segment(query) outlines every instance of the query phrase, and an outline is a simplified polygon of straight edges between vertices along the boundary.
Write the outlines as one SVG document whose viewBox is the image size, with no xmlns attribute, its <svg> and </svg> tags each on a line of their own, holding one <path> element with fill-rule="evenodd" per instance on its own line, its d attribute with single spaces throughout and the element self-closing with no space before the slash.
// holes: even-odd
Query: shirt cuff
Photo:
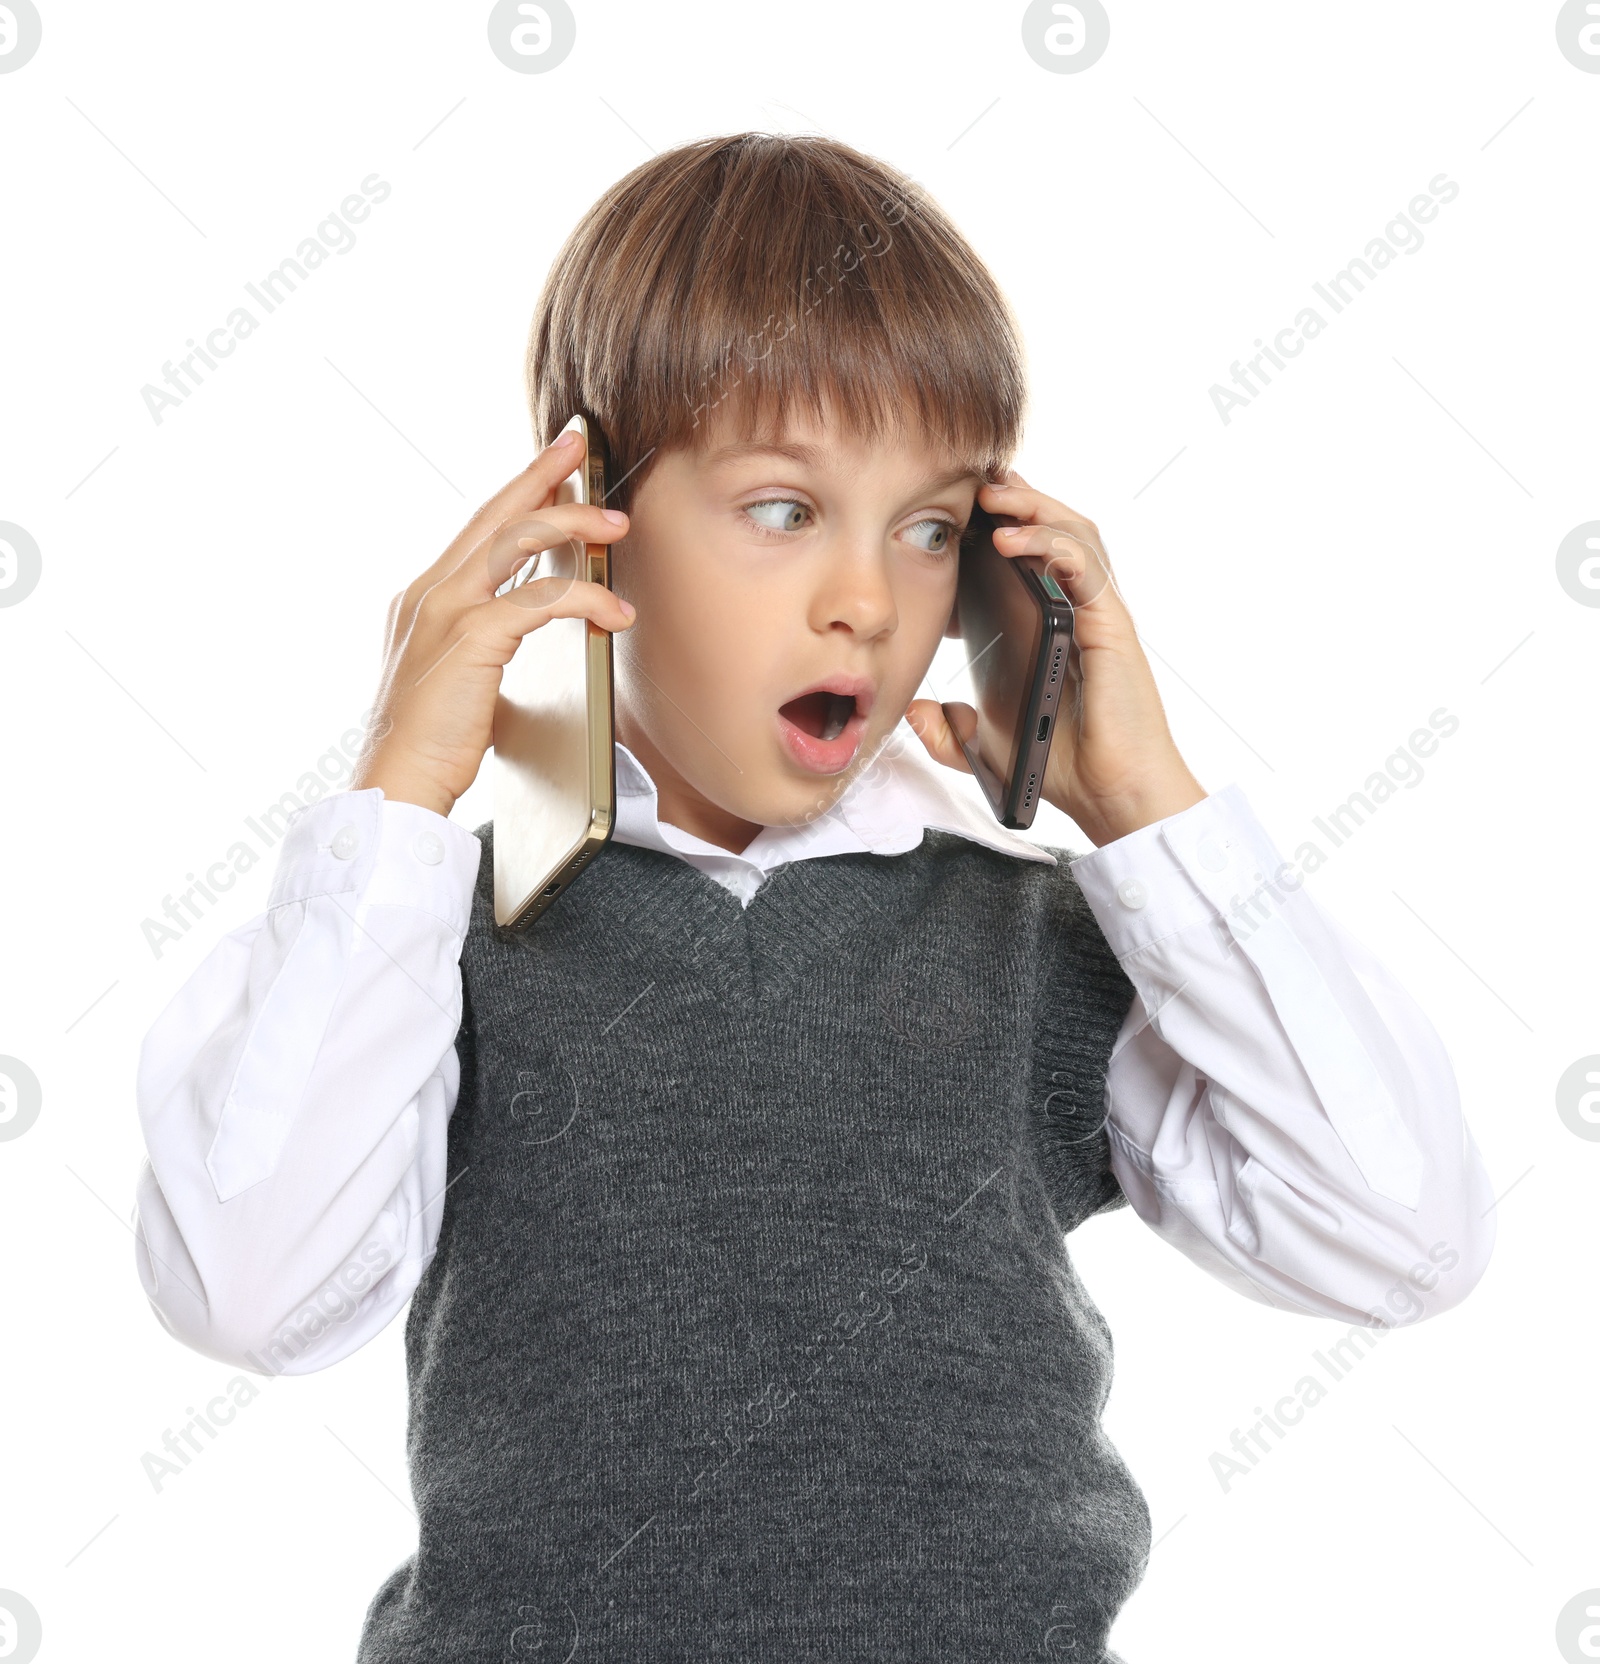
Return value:
<svg viewBox="0 0 1600 1664">
<path fill-rule="evenodd" d="M 1298 888 L 1303 879 L 1279 876 L 1294 870 L 1278 851 L 1236 782 L 1177 813 L 1141 828 L 1073 861 L 1071 870 L 1119 961 L 1156 941 L 1207 921 L 1217 925 L 1265 883 L 1280 883 L 1285 891 Z"/>
<path fill-rule="evenodd" d="M 318 896 L 351 893 L 365 906 L 406 906 L 436 916 L 458 936 L 466 935 L 483 846 L 474 833 L 423 806 L 385 798 L 380 787 L 334 794 L 292 814 L 280 851 L 268 909 Z"/>
</svg>

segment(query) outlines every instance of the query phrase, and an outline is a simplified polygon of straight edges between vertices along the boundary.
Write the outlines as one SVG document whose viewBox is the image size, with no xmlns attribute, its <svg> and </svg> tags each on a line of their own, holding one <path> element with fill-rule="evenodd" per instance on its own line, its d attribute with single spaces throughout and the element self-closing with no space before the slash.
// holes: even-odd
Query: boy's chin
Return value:
<svg viewBox="0 0 1600 1664">
<path fill-rule="evenodd" d="M 749 765 L 725 797 L 719 792 L 714 799 L 722 810 L 744 821 L 766 827 L 793 829 L 807 826 L 825 815 L 838 801 L 860 769 L 861 757 L 837 775 L 823 776 L 808 772 L 778 754 L 760 768 Z"/>
<path fill-rule="evenodd" d="M 665 758 L 668 768 L 705 808 L 748 825 L 786 829 L 806 827 L 826 814 L 885 749 L 886 736 L 877 733 L 875 721 L 846 765 L 835 772 L 818 772 L 795 757 L 779 735 L 763 736 L 720 734 L 715 742 L 716 754 L 709 770 L 702 746 L 693 748 L 701 755 Z M 666 794 L 672 800 L 682 797 L 682 787 Z M 682 803 L 672 802 L 668 806 L 683 809 Z"/>
<path fill-rule="evenodd" d="M 813 772 L 782 756 L 767 790 L 761 794 L 764 812 L 750 817 L 768 825 L 798 826 L 811 823 L 827 813 L 852 787 L 857 779 L 874 768 L 874 759 L 886 756 L 887 744 L 885 736 L 868 736 L 858 748 L 848 765 L 835 773 L 823 774 Z"/>
</svg>

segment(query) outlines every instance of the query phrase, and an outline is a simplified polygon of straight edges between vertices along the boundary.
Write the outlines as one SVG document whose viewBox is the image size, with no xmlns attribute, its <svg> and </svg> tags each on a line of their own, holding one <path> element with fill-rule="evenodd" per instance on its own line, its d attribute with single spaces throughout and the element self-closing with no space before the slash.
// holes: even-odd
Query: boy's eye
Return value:
<svg viewBox="0 0 1600 1664">
<path fill-rule="evenodd" d="M 953 522 L 942 518 L 930 518 L 918 522 L 910 529 L 914 533 L 924 528 L 933 528 L 933 541 L 927 545 L 922 545 L 932 554 L 947 554 L 958 542 L 960 530 Z"/>
<path fill-rule="evenodd" d="M 746 505 L 745 512 L 756 518 L 762 510 L 787 510 L 787 513 L 776 514 L 772 520 L 757 519 L 756 523 L 766 530 L 777 531 L 792 531 L 800 529 L 807 505 L 795 499 L 766 499 Z"/>
<path fill-rule="evenodd" d="M 745 504 L 744 511 L 765 535 L 776 535 L 801 530 L 810 507 L 801 500 L 774 498 Z M 931 554 L 942 555 L 951 552 L 960 539 L 961 529 L 954 521 L 939 517 L 930 517 L 915 523 L 908 531 L 918 547 Z M 916 541 L 918 533 L 927 538 L 926 542 Z"/>
</svg>

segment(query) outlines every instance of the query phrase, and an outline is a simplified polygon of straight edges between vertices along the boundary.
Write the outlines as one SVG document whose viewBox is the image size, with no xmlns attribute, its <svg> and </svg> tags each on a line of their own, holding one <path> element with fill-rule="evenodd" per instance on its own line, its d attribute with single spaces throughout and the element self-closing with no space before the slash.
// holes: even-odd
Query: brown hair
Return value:
<svg viewBox="0 0 1600 1664">
<path fill-rule="evenodd" d="M 819 422 L 831 397 L 854 438 L 869 442 L 916 427 L 976 473 L 997 477 L 1016 453 L 1026 399 L 1022 349 L 1015 319 L 992 275 L 948 217 L 914 181 L 891 166 L 830 138 L 747 132 L 698 140 L 655 156 L 614 183 L 583 216 L 558 253 L 537 303 L 527 350 L 527 386 L 537 444 L 548 444 L 575 411 L 598 422 L 609 446 L 608 505 L 626 510 L 658 451 L 705 444 L 715 414 L 737 414 L 744 439 L 774 437 L 785 410 L 802 403 Z"/>
</svg>

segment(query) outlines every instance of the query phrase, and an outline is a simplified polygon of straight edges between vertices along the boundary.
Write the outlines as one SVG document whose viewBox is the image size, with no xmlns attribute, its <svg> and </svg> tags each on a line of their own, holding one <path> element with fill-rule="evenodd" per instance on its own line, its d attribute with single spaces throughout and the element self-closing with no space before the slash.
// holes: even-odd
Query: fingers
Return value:
<svg viewBox="0 0 1600 1664">
<path fill-rule="evenodd" d="M 557 552 L 554 559 L 536 564 L 534 571 L 583 570 L 583 544 L 611 544 L 626 536 L 629 521 L 613 522 L 599 506 L 563 503 L 513 516 L 488 531 L 480 543 L 439 583 L 440 592 L 462 606 L 489 599 L 525 563 L 548 550 Z"/>
<path fill-rule="evenodd" d="M 603 584 L 572 578 L 534 578 L 504 595 L 483 604 L 484 626 L 504 631 L 507 637 L 519 639 L 555 618 L 585 617 L 602 629 L 615 633 L 631 626 L 635 616 L 629 604 Z"/>
<path fill-rule="evenodd" d="M 1072 516 L 1072 511 L 1066 505 L 1029 487 L 1013 469 L 1002 482 L 984 482 L 979 491 L 982 505 L 991 512 L 1002 512 L 1022 518 L 1050 518 L 1051 514 Z"/>
<path fill-rule="evenodd" d="M 551 502 L 557 486 L 579 468 L 584 450 L 576 435 L 564 435 L 536 455 L 528 467 L 516 475 L 478 509 L 437 560 L 405 590 L 407 610 L 413 609 L 423 594 L 446 578 L 495 528 L 514 517 L 539 511 Z"/>
<path fill-rule="evenodd" d="M 1032 555 L 1040 557 L 1046 571 L 1065 592 L 1075 607 L 1087 608 L 1112 595 L 1121 600 L 1113 572 L 1097 544 L 1078 531 L 1049 525 L 1031 525 L 1014 528 L 1002 528 L 996 532 L 996 544 L 1007 556 Z"/>
<path fill-rule="evenodd" d="M 935 761 L 962 772 L 971 773 L 956 732 L 951 725 L 952 716 L 970 743 L 977 726 L 977 713 L 972 706 L 954 702 L 944 705 L 934 699 L 913 699 L 907 709 L 906 719 Z"/>
<path fill-rule="evenodd" d="M 1056 525 L 1067 531 L 1080 532 L 1097 546 L 1103 546 L 1098 528 L 1092 522 L 1060 501 L 1027 486 L 1013 470 L 1004 483 L 982 485 L 979 494 L 983 507 L 991 512 L 1008 514 L 1019 520 Z"/>
<path fill-rule="evenodd" d="M 1045 561 L 1047 571 L 1068 594 L 1075 606 L 1091 606 L 1109 591 L 1121 600 L 1120 590 L 1097 527 L 1059 501 L 1025 487 L 1013 471 L 1005 484 L 982 488 L 994 495 L 996 511 L 1016 516 L 1022 524 L 995 528 L 993 546 L 1006 556 L 1037 555 Z"/>
<path fill-rule="evenodd" d="M 537 454 L 526 468 L 515 476 L 478 510 L 456 541 L 473 547 L 490 530 L 511 517 L 544 507 L 560 483 L 579 468 L 584 453 L 578 435 L 566 434 Z"/>
</svg>

